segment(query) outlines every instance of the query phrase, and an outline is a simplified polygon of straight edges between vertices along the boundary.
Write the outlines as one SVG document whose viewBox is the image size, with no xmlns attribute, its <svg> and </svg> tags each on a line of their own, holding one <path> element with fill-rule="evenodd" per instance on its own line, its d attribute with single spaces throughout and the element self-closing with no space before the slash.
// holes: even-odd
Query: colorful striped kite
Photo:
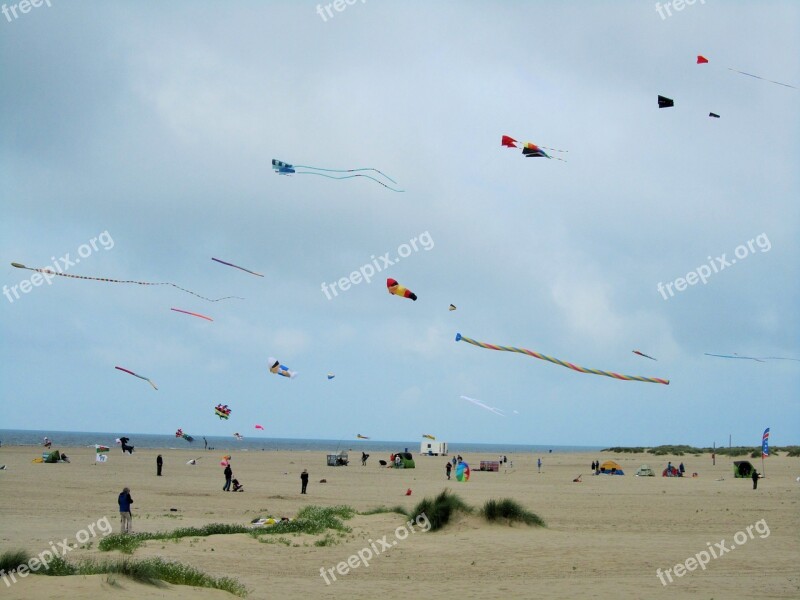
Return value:
<svg viewBox="0 0 800 600">
<path fill-rule="evenodd" d="M 225 420 L 229 419 L 230 414 L 232 411 L 227 405 L 219 404 L 215 408 L 215 414 L 221 419 L 225 419 Z"/>
<path fill-rule="evenodd" d="M 212 258 L 212 260 L 222 264 L 236 268 L 246 272 L 260 277 L 264 277 L 264 275 L 250 270 L 233 264 L 216 258 Z"/>
<path fill-rule="evenodd" d="M 60 276 L 77 279 L 90 280 L 105 282 L 133 284 L 149 286 L 161 286 L 166 285 L 174 287 L 180 290 L 210 302 L 216 302 L 228 299 L 238 299 L 242 300 L 243 298 L 232 296 L 215 299 L 208 298 L 170 282 L 147 282 L 131 280 L 118 280 L 114 279 L 75 275 L 59 272 L 44 268 L 31 268 L 19 263 L 13 262 L 10 264 L 17 268 L 29 270 L 44 274 L 46 279 L 48 275 L 55 276 Z"/>
<path fill-rule="evenodd" d="M 529 350 L 520 348 L 501 346 L 483 343 L 463 336 L 458 332 L 455 339 L 456 343 L 461 340 L 476 346 L 487 349 L 520 353 L 543 360 L 583 373 L 599 375 L 605 376 L 621 380 L 648 382 L 669 385 L 669 380 L 658 378 L 651 378 L 639 376 L 624 375 L 612 372 L 586 368 Z"/>
<path fill-rule="evenodd" d="M 182 438 L 191 443 L 191 442 L 195 441 L 193 437 L 183 432 L 182 428 L 178 428 L 175 434 L 176 439 L 177 438 Z"/>
<path fill-rule="evenodd" d="M 158 389 L 154 382 L 148 378 L 137 374 L 129 370 L 119 366 L 114 367 L 119 370 L 127 373 L 144 380 L 148 382 L 155 390 L 159 390 Z"/>
<path fill-rule="evenodd" d="M 410 299 L 413 301 L 417 301 L 417 296 L 412 292 L 408 289 L 401 285 L 395 280 L 391 278 L 387 278 L 387 288 L 389 293 L 391 294 Z"/>
<path fill-rule="evenodd" d="M 390 190 L 396 192 L 403 192 L 404 190 L 397 189 L 390 186 L 376 178 L 369 175 L 358 173 L 356 172 L 365 171 L 372 171 L 379 174 L 387 180 L 394 184 L 398 183 L 377 169 L 371 168 L 341 169 L 329 169 L 303 165 L 294 165 L 286 163 L 276 159 L 272 159 L 272 166 L 276 173 L 280 175 L 287 175 L 296 174 L 300 175 L 307 174 L 316 175 L 338 180 L 359 177 L 364 177 L 372 180 Z M 355 173 L 357 174 L 338 176 L 327 175 L 316 171 L 323 171 L 329 173 Z M 309 169 L 306 171 L 298 171 L 295 169 Z"/>
<path fill-rule="evenodd" d="M 197 313 L 187 311 L 180 309 L 175 308 L 171 308 L 171 310 L 177 312 L 197 317 L 213 322 L 213 319 L 204 315 Z"/>
<path fill-rule="evenodd" d="M 559 160 L 566 163 L 565 159 L 549 156 L 544 150 L 549 150 L 555 152 L 567 152 L 569 151 L 555 149 L 537 145 L 531 142 L 527 142 L 521 145 L 522 153 L 525 157 L 542 157 Z M 519 149 L 518 141 L 504 134 L 501 139 L 501 146 Z"/>
</svg>

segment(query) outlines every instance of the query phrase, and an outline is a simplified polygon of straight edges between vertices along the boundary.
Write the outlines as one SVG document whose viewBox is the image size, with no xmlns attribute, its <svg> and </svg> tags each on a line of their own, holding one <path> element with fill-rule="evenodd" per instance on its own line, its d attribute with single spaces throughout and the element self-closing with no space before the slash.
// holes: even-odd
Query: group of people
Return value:
<svg viewBox="0 0 800 600">
<path fill-rule="evenodd" d="M 685 472 L 685 465 L 681 462 L 677 468 L 672 465 L 671 461 L 669 461 L 667 467 L 666 472 L 666 476 L 669 477 L 677 476 L 678 477 L 683 477 Z"/>
</svg>

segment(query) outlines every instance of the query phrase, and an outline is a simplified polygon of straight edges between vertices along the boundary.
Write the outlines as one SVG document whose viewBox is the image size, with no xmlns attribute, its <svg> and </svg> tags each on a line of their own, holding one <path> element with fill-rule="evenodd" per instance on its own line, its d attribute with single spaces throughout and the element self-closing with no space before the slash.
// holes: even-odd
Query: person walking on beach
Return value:
<svg viewBox="0 0 800 600">
<path fill-rule="evenodd" d="M 208 449 L 208 445 L 207 441 L 205 437 L 203 437 L 204 443 L 204 450 L 206 450 Z"/>
<path fill-rule="evenodd" d="M 300 476 L 301 480 L 301 494 L 306 494 L 307 484 L 308 486 L 309 475 L 306 469 L 304 469 Z"/>
<path fill-rule="evenodd" d="M 678 469 L 679 471 L 679 476 L 682 477 L 684 476 L 685 471 L 685 467 L 683 463 L 681 462 Z"/>
<path fill-rule="evenodd" d="M 159 454 L 157 457 L 156 461 L 157 471 L 157 476 L 162 476 L 162 472 L 163 460 L 161 455 Z"/>
<path fill-rule="evenodd" d="M 125 487 L 118 497 L 118 501 L 121 521 L 121 528 L 120 533 L 125 534 L 132 533 L 132 520 L 131 505 L 133 502 L 129 488 Z"/>
<path fill-rule="evenodd" d="M 540 456 L 537 461 L 538 472 L 540 473 L 541 471 L 542 461 Z"/>
<path fill-rule="evenodd" d="M 361 458 L 362 462 L 362 466 L 366 466 L 369 455 L 362 451 L 362 456 Z"/>
<path fill-rule="evenodd" d="M 230 491 L 231 482 L 232 478 L 232 470 L 230 464 L 231 463 L 227 463 L 224 471 L 225 479 L 225 484 L 222 491 Z"/>
<path fill-rule="evenodd" d="M 452 479 L 451 478 L 451 476 L 452 466 L 450 461 L 449 460 L 446 464 L 446 475 L 448 480 Z"/>
<path fill-rule="evenodd" d="M 753 469 L 752 473 L 753 489 L 756 490 L 757 488 L 759 476 L 757 470 Z"/>
</svg>

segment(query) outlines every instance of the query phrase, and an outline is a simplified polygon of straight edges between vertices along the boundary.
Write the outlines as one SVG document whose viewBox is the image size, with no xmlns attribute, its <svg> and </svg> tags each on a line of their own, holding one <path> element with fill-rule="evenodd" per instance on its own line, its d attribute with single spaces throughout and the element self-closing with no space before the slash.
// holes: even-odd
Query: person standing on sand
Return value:
<svg viewBox="0 0 800 600">
<path fill-rule="evenodd" d="M 133 501 L 128 487 L 125 487 L 118 497 L 118 501 L 121 521 L 121 528 L 120 533 L 125 534 L 132 533 L 132 520 L 131 505 Z"/>
<path fill-rule="evenodd" d="M 753 468 L 752 477 L 753 485 L 753 489 L 756 490 L 757 488 L 759 476 L 757 470 Z"/>
<path fill-rule="evenodd" d="M 541 471 L 542 461 L 540 456 L 537 461 L 538 472 L 540 473 Z"/>
<path fill-rule="evenodd" d="M 204 450 L 206 450 L 208 449 L 208 445 L 207 441 L 205 437 L 203 437 L 204 441 Z"/>
<path fill-rule="evenodd" d="M 307 484 L 308 486 L 309 475 L 306 469 L 304 469 L 300 476 L 301 480 L 301 494 L 306 494 Z"/>
<path fill-rule="evenodd" d="M 225 484 L 222 491 L 230 491 L 231 482 L 232 478 L 232 470 L 230 464 L 231 463 L 227 463 L 224 471 L 225 479 Z"/>
<path fill-rule="evenodd" d="M 446 475 L 448 480 L 452 479 L 451 478 L 451 476 L 452 466 L 450 461 L 449 460 L 446 464 Z"/>
<path fill-rule="evenodd" d="M 159 454 L 157 457 L 156 461 L 157 469 L 157 476 L 162 476 L 162 472 L 163 460 L 161 455 Z"/>
</svg>

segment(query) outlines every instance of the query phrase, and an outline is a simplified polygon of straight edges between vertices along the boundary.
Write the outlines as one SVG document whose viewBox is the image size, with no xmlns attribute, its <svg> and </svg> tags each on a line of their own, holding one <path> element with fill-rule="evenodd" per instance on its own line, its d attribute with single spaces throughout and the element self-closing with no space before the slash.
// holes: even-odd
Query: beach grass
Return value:
<svg viewBox="0 0 800 600">
<path fill-rule="evenodd" d="M 510 525 L 514 522 L 520 522 L 532 526 L 537 526 L 544 527 L 545 523 L 543 519 L 534 513 L 526 509 L 513 499 L 504 498 L 499 500 L 490 499 L 484 505 L 481 510 L 482 516 L 488 521 L 493 521 L 506 520 Z"/>
<path fill-rule="evenodd" d="M 3 552 L 0 556 L 0 569 L 4 572 L 14 572 L 19 566 L 27 563 L 31 558 L 26 551 L 19 549 L 15 550 L 8 550 Z"/>
<path fill-rule="evenodd" d="M 357 513 L 352 507 L 343 505 L 330 507 L 321 507 L 312 505 L 301 508 L 294 520 L 278 522 L 268 527 L 246 530 L 253 536 L 293 533 L 304 533 L 314 535 L 322 533 L 329 529 L 345 532 L 349 532 L 350 528 L 344 524 L 342 520 L 349 520 Z"/>
<path fill-rule="evenodd" d="M 445 490 L 433 498 L 424 497 L 411 512 L 410 515 L 415 519 L 424 514 L 430 523 L 430 531 L 436 531 L 446 526 L 457 512 L 461 512 L 471 514 L 474 510 L 468 505 L 456 494 L 450 493 L 449 490 Z"/>
<path fill-rule="evenodd" d="M 357 514 L 367 516 L 369 515 L 391 513 L 396 513 L 404 516 L 408 516 L 408 511 L 403 507 L 399 505 L 392 507 L 387 507 L 382 505 Z"/>
</svg>

